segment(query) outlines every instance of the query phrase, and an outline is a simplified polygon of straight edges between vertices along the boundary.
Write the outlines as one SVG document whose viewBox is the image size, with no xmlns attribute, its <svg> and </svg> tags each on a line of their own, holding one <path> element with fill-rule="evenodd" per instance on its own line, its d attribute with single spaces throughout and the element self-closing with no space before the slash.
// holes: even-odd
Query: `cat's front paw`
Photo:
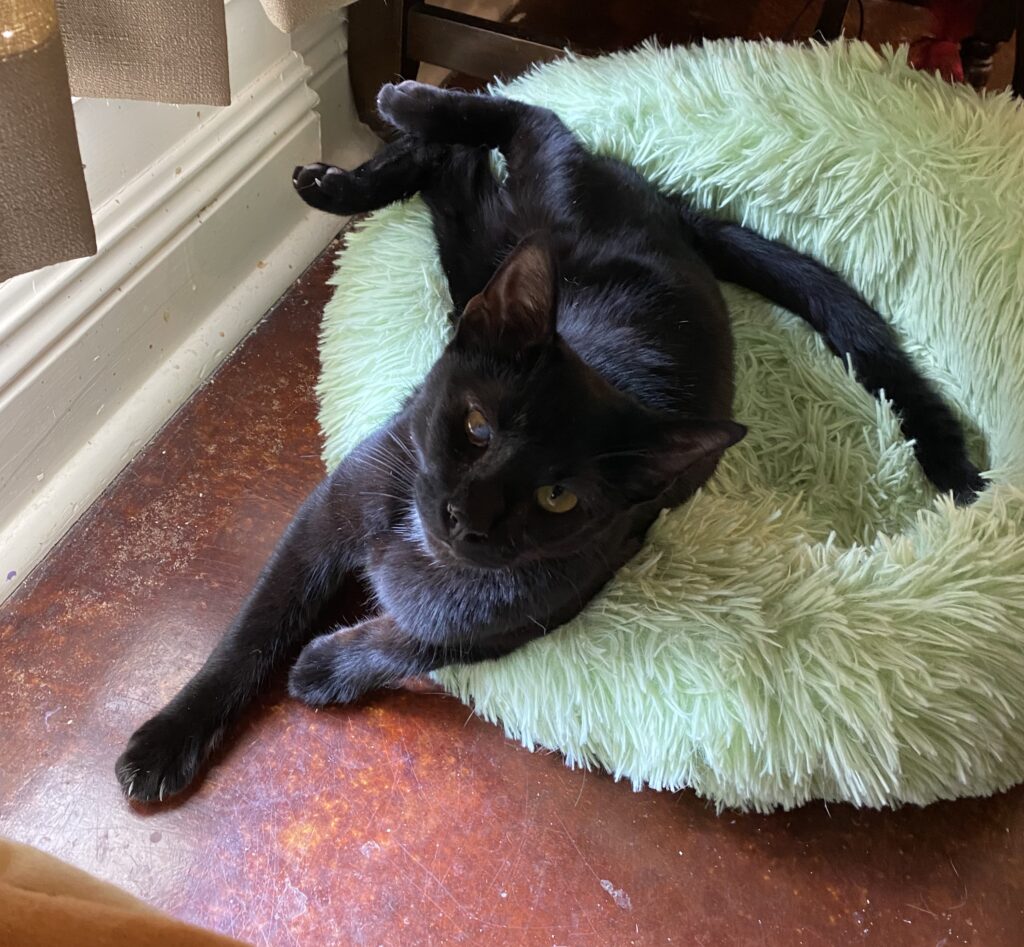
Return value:
<svg viewBox="0 0 1024 947">
<path fill-rule="evenodd" d="M 319 707 L 334 703 L 343 704 L 356 700 L 376 685 L 376 679 L 367 663 L 368 656 L 362 648 L 346 639 L 346 632 L 336 632 L 316 638 L 303 649 L 290 673 L 288 689 L 291 696 L 312 706 Z"/>
<path fill-rule="evenodd" d="M 145 723 L 132 735 L 125 750 L 115 763 L 115 774 L 126 797 L 139 802 L 160 802 L 183 791 L 194 781 L 201 767 L 220 739 L 222 729 L 208 730 L 174 714 L 163 712 Z"/>
<path fill-rule="evenodd" d="M 343 169 L 321 163 L 314 163 L 296 167 L 293 172 L 292 183 L 299 196 L 308 204 L 318 210 L 340 215 L 351 214 L 350 174 Z"/>
</svg>

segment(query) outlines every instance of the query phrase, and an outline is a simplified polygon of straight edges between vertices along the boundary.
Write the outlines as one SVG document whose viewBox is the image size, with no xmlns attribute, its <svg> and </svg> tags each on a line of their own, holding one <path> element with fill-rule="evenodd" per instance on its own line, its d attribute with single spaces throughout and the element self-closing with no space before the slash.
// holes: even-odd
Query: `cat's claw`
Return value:
<svg viewBox="0 0 1024 947">
<path fill-rule="evenodd" d="M 173 716 L 161 714 L 148 721 L 134 733 L 115 765 L 117 779 L 126 797 L 137 802 L 161 802 L 183 791 L 194 781 L 200 769 L 219 739 L 219 733 L 199 734 L 196 727 Z"/>
</svg>

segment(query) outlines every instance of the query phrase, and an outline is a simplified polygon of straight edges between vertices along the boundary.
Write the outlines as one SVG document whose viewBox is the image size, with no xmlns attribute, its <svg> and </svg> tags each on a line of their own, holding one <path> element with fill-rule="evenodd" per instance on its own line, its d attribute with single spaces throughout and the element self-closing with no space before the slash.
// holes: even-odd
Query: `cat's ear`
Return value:
<svg viewBox="0 0 1024 947">
<path fill-rule="evenodd" d="M 716 462 L 727 449 L 741 440 L 747 433 L 746 426 L 730 420 L 687 419 L 668 423 L 660 426 L 642 463 L 654 486 L 666 486 L 693 466 L 706 462 Z"/>
<path fill-rule="evenodd" d="M 556 278 L 554 263 L 549 249 L 539 240 L 527 238 L 509 254 L 482 292 L 473 297 L 467 304 L 457 326 L 455 341 L 456 346 L 513 355 L 519 354 L 550 342 L 555 338 L 555 317 L 557 305 Z"/>
</svg>

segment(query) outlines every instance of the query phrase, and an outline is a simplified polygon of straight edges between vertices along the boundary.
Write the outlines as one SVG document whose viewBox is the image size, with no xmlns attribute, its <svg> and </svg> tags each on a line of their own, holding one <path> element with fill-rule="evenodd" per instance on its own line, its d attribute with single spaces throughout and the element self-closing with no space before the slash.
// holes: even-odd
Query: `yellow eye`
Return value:
<svg viewBox="0 0 1024 947">
<path fill-rule="evenodd" d="M 484 414 L 479 409 L 473 408 L 468 411 L 465 421 L 465 431 L 470 442 L 476 446 L 483 447 L 488 445 L 492 436 L 492 430 Z"/>
<path fill-rule="evenodd" d="M 573 509 L 578 503 L 578 496 L 560 485 L 556 484 L 539 487 L 535 492 L 535 497 L 539 506 L 546 511 L 554 513 L 566 513 Z"/>
</svg>

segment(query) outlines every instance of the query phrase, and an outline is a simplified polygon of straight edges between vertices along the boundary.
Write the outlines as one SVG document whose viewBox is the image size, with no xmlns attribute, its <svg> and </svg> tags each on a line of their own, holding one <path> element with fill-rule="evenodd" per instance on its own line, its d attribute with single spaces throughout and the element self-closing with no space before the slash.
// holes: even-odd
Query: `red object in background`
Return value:
<svg viewBox="0 0 1024 947">
<path fill-rule="evenodd" d="M 916 68 L 932 72 L 937 71 L 946 81 L 964 82 L 963 67 L 960 56 L 960 42 L 972 33 L 982 0 L 932 0 L 930 7 L 933 21 L 931 34 L 914 41 L 910 47 L 910 62 Z"/>
<path fill-rule="evenodd" d="M 960 58 L 960 42 L 972 33 L 983 0 L 932 0 L 931 6 L 932 22 L 932 33 L 910 43 L 910 64 L 915 68 L 938 73 L 948 82 L 964 82 L 964 68 Z"/>
</svg>

